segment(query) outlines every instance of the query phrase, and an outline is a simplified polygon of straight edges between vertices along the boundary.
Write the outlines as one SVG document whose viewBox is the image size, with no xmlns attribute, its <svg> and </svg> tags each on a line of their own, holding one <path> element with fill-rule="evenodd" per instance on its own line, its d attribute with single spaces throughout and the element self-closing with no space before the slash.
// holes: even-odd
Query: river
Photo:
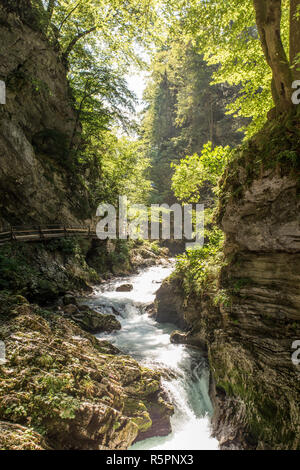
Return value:
<svg viewBox="0 0 300 470">
<path fill-rule="evenodd" d="M 210 436 L 210 416 L 213 410 L 208 391 L 209 372 L 204 358 L 198 350 L 182 345 L 175 345 L 170 342 L 170 333 L 175 329 L 174 325 L 167 324 L 161 325 L 155 322 L 145 311 L 145 307 L 154 301 L 156 292 L 164 279 L 171 274 L 173 268 L 170 264 L 166 266 L 156 266 L 144 269 L 137 274 L 124 278 L 117 278 L 95 291 L 95 295 L 90 298 L 88 303 L 92 309 L 101 308 L 101 312 L 112 313 L 116 310 L 119 314 L 118 318 L 122 325 L 122 329 L 116 333 L 96 335 L 101 339 L 105 338 L 120 349 L 124 353 L 130 355 L 144 365 L 150 368 L 166 368 L 174 373 L 174 379 L 169 380 L 163 379 L 163 384 L 175 406 L 175 415 L 171 418 L 172 432 L 168 437 L 154 437 L 137 443 L 132 446 L 130 450 L 205 450 L 218 449 L 218 441 Z M 116 292 L 116 287 L 125 283 L 130 283 L 134 286 L 131 292 Z"/>
</svg>

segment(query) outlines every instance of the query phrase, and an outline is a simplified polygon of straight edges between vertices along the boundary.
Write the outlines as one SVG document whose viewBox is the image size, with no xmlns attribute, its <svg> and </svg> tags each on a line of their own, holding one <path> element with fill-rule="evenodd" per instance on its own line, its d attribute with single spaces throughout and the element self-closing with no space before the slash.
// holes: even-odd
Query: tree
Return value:
<svg viewBox="0 0 300 470">
<path fill-rule="evenodd" d="M 60 46 L 64 60 L 69 62 L 71 54 L 75 51 L 78 44 L 83 42 L 91 49 L 97 48 L 97 43 L 101 42 L 104 47 L 110 49 L 112 53 L 125 54 L 132 59 L 137 59 L 134 44 L 150 45 L 158 34 L 161 26 L 161 21 L 157 10 L 158 0 L 129 0 L 125 1 L 119 0 L 49 0 L 45 3 L 41 0 L 33 0 L 34 4 L 39 10 L 44 9 L 43 20 L 44 29 L 49 38 L 54 44 L 58 42 Z"/>
<path fill-rule="evenodd" d="M 292 67 L 293 76 L 295 80 L 300 79 L 300 4 L 299 0 L 290 0 L 290 35 L 289 39 L 290 43 L 290 63 Z"/>
<path fill-rule="evenodd" d="M 235 123 L 232 118 L 226 115 L 225 106 L 237 94 L 237 89 L 224 85 L 220 87 L 210 86 L 214 69 L 208 66 L 195 46 L 189 41 L 170 39 L 168 43 L 154 56 L 151 68 L 152 74 L 145 96 L 148 107 L 143 120 L 143 141 L 146 155 L 151 159 L 151 167 L 150 177 L 154 184 L 153 201 L 171 203 L 176 201 L 171 186 L 172 171 L 171 163 L 177 163 L 188 155 L 201 152 L 204 145 L 210 140 L 214 146 L 232 144 L 238 144 L 243 134 L 236 132 L 243 123 L 238 118 Z"/>
<path fill-rule="evenodd" d="M 287 110 L 292 107 L 292 87 L 293 75 L 282 40 L 281 31 L 282 9 L 282 0 L 253 0 L 256 16 L 256 22 L 262 47 L 266 60 L 272 71 L 272 94 L 276 109 L 280 112 Z"/>
<path fill-rule="evenodd" d="M 214 83 L 225 83 L 241 85 L 241 94 L 228 108 L 233 114 L 252 118 L 252 122 L 246 130 L 249 137 L 261 128 L 266 119 L 268 111 L 275 105 L 278 114 L 284 111 L 291 110 L 292 103 L 290 99 L 292 79 L 298 77 L 299 59 L 299 1 L 293 0 L 225 0 L 221 2 L 210 0 L 203 2 L 192 0 L 185 7 L 184 17 L 180 23 L 180 29 L 184 25 L 187 36 L 191 38 L 203 53 L 209 64 L 219 65 L 214 74 Z"/>
<path fill-rule="evenodd" d="M 77 60 L 77 61 L 69 75 L 70 81 L 73 91 L 73 95 L 76 101 L 77 117 L 71 142 L 70 149 L 73 149 L 73 143 L 78 140 L 75 135 L 78 128 L 78 124 L 81 122 L 83 126 L 83 130 L 80 142 L 86 146 L 91 137 L 97 137 L 104 130 L 108 130 L 112 124 L 114 125 L 118 124 L 129 130 L 132 124 L 132 119 L 128 114 L 134 112 L 135 95 L 128 90 L 126 81 L 122 76 L 122 72 L 115 67 L 114 71 L 110 65 L 109 60 L 102 57 L 97 65 L 94 60 L 86 57 Z M 101 64 L 106 62 L 106 66 Z"/>
<path fill-rule="evenodd" d="M 177 198 L 182 201 L 189 203 L 198 203 L 202 200 L 200 195 L 203 188 L 208 189 L 217 185 L 218 181 L 223 173 L 225 167 L 231 156 L 231 150 L 229 146 L 223 147 L 217 147 L 213 148 L 212 143 L 208 142 L 203 148 L 200 155 L 196 154 L 189 156 L 181 160 L 179 164 L 173 164 L 175 171 L 172 180 L 172 188 Z"/>
</svg>

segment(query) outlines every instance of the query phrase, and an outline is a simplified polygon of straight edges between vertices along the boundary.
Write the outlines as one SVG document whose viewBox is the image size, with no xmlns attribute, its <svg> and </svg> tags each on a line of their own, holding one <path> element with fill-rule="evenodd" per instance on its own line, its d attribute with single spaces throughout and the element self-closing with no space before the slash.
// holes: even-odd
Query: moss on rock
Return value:
<svg viewBox="0 0 300 470">
<path fill-rule="evenodd" d="M 128 356 L 122 356 L 105 342 L 100 342 L 94 337 L 60 315 L 54 313 L 42 311 L 39 307 L 25 304 L 28 310 L 17 315 L 4 315 L 0 317 L 0 335 L 6 346 L 7 363 L 0 367 L 0 420 L 30 428 L 38 432 L 53 449 L 127 449 L 141 432 L 151 427 L 151 420 L 148 408 L 157 403 L 165 403 L 161 396 L 160 374 L 142 367 L 133 359 Z M 24 437 L 18 446 L 28 446 Z M 162 406 L 161 411 L 168 418 Z M 10 445 L 14 445 L 13 438 Z M 166 402 L 165 409 L 169 406 Z"/>
</svg>

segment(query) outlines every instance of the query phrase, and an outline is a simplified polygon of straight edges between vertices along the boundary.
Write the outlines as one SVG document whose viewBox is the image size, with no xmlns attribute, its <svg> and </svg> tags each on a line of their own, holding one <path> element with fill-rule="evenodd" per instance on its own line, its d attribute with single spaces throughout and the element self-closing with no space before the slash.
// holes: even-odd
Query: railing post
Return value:
<svg viewBox="0 0 300 470">
<path fill-rule="evenodd" d="M 44 238 L 43 231 L 42 233 L 42 228 L 43 227 L 39 226 L 39 230 L 40 238 L 41 239 L 43 240 Z"/>
<path fill-rule="evenodd" d="M 64 231 L 65 239 L 67 237 L 67 233 L 66 226 L 64 226 Z"/>
</svg>

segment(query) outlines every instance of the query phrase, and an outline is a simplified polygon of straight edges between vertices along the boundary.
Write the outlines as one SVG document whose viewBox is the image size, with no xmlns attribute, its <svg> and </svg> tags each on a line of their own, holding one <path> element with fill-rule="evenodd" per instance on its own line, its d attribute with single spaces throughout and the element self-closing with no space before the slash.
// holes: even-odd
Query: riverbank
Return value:
<svg viewBox="0 0 300 470">
<path fill-rule="evenodd" d="M 6 353 L 6 363 L 0 366 L 0 436 L 6 435 L 5 439 L 1 439 L 1 450 L 49 448 L 54 449 L 127 449 L 140 433 L 153 428 L 149 410 L 154 408 L 167 429 L 173 407 L 165 398 L 161 384 L 161 373 L 139 365 L 131 356 L 124 355 L 106 341 L 99 341 L 87 331 L 112 330 L 118 326 L 118 321 L 92 311 L 76 310 L 74 295 L 76 286 L 78 294 L 92 292 L 92 283 L 101 282 L 101 278 L 113 276 L 110 264 L 105 272 L 97 274 L 87 262 L 87 256 L 77 250 L 82 242 L 72 240 L 72 245 L 67 239 L 63 248 L 38 245 L 14 245 L 5 247 L 1 257 L 2 281 L 7 283 L 0 292 L 0 340 L 4 342 Z M 136 246 L 128 265 L 134 271 L 139 263 L 138 252 L 143 265 L 160 263 L 160 252 L 153 253 L 146 246 Z M 71 245 L 72 253 L 64 252 Z"/>
</svg>

